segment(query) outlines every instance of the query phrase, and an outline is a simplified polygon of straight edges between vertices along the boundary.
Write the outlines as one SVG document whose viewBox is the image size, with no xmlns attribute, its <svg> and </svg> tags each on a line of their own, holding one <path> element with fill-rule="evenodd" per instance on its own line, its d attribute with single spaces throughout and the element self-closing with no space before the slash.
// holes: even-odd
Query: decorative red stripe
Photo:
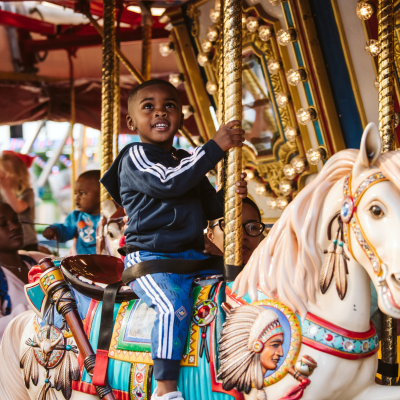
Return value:
<svg viewBox="0 0 400 400">
<path fill-rule="evenodd" d="M 308 345 L 308 346 L 320 351 L 324 353 L 330 354 L 337 357 L 350 360 L 355 360 L 367 358 L 371 356 L 377 352 L 378 348 L 368 353 L 362 354 L 351 354 L 335 349 L 331 348 L 313 340 L 308 338 L 302 337 L 302 343 Z"/>
<path fill-rule="evenodd" d="M 361 340 L 364 339 L 368 339 L 374 336 L 376 332 L 375 328 L 372 322 L 370 322 L 370 329 L 365 332 L 353 332 L 332 324 L 327 321 L 322 319 L 311 313 L 307 313 L 306 318 L 307 319 L 330 330 L 331 330 L 340 335 L 345 336 L 351 339 Z"/>
<path fill-rule="evenodd" d="M 230 298 L 238 304 L 241 305 L 248 305 L 248 303 L 242 299 L 238 297 L 236 293 L 232 292 L 232 291 L 227 285 L 225 291 L 225 292 L 229 298 Z"/>
</svg>

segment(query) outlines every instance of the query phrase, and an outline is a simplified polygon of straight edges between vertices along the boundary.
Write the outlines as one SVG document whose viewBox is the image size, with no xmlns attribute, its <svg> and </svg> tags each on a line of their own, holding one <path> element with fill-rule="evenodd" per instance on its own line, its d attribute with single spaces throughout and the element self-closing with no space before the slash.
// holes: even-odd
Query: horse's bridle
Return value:
<svg viewBox="0 0 400 400">
<path fill-rule="evenodd" d="M 352 174 L 347 175 L 344 181 L 344 198 L 341 211 L 341 217 L 344 224 L 345 241 L 353 258 L 356 259 L 352 250 L 351 242 L 351 238 L 349 226 L 351 227 L 357 240 L 357 241 L 372 264 L 373 270 L 378 277 L 378 281 L 384 280 L 382 268 L 383 263 L 372 244 L 370 243 L 361 226 L 357 213 L 357 207 L 362 197 L 370 187 L 377 183 L 388 180 L 383 174 L 382 172 L 376 172 L 360 183 L 353 196 L 351 189 Z"/>
</svg>

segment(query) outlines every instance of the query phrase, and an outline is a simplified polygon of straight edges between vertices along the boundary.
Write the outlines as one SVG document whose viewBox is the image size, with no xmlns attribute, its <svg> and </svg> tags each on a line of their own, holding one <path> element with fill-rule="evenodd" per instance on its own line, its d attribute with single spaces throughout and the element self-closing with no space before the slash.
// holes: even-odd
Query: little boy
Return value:
<svg viewBox="0 0 400 400">
<path fill-rule="evenodd" d="M 96 254 L 96 229 L 100 216 L 100 170 L 91 170 L 85 172 L 80 175 L 75 183 L 75 203 L 77 210 L 72 211 L 67 217 L 63 224 L 54 224 L 46 228 L 43 232 L 43 236 L 48 240 L 57 239 L 63 243 L 77 236 L 76 247 L 77 254 Z"/>
<path fill-rule="evenodd" d="M 176 88 L 168 82 L 160 80 L 150 80 L 138 86 L 129 94 L 127 123 L 129 128 L 140 136 L 141 143 L 132 143 L 124 148 L 101 181 L 116 202 L 124 208 L 129 218 L 128 226 L 125 232 L 125 268 L 142 261 L 166 258 L 179 259 L 205 259 L 203 230 L 207 225 L 207 220 L 223 217 L 223 190 L 217 193 L 205 175 L 223 158 L 225 151 L 232 147 L 244 145 L 244 130 L 232 128 L 240 121 L 233 121 L 222 127 L 208 143 L 195 149 L 192 155 L 182 150 L 177 150 L 172 147 L 174 136 L 183 123 L 182 104 Z M 210 275 L 210 270 L 201 273 L 185 274 L 157 273 L 146 275 L 130 283 L 131 288 L 148 306 L 157 309 L 157 318 L 151 334 L 151 352 L 154 365 L 154 375 L 158 385 L 151 400 L 183 400 L 182 394 L 177 389 L 180 362 L 188 333 L 192 310 L 191 286 L 195 276 Z M 237 193 L 243 198 L 247 193 L 246 181 L 237 182 Z"/>
</svg>

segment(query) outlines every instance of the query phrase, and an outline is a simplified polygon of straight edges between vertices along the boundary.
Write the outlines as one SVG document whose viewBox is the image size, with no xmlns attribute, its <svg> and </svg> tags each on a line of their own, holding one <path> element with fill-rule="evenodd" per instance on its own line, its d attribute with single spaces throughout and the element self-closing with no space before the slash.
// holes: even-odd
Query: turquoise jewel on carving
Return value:
<svg viewBox="0 0 400 400">
<path fill-rule="evenodd" d="M 66 345 L 66 350 L 69 351 L 71 350 L 71 345 Z"/>
</svg>

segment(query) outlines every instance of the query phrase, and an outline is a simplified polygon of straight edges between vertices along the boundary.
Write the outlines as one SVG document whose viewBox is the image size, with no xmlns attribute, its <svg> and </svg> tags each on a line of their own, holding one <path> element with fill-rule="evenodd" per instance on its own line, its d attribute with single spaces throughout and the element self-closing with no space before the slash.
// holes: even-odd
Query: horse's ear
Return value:
<svg viewBox="0 0 400 400">
<path fill-rule="evenodd" d="M 360 146 L 360 151 L 355 164 L 355 169 L 361 169 L 368 168 L 374 165 L 379 156 L 380 156 L 382 145 L 379 131 L 377 127 L 374 123 L 369 123 L 366 127 L 363 133 Z"/>
</svg>

